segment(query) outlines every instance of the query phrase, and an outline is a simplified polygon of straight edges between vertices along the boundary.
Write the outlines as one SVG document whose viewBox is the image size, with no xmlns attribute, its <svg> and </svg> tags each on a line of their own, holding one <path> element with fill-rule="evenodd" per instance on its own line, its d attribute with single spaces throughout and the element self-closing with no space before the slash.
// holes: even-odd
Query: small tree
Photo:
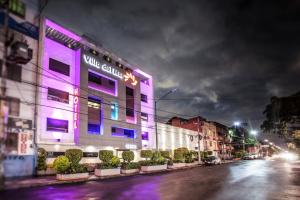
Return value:
<svg viewBox="0 0 300 200">
<path fill-rule="evenodd" d="M 68 149 L 67 151 L 66 149 L 65 155 L 69 160 L 71 163 L 71 165 L 75 165 L 79 164 L 79 163 L 83 156 L 83 154 L 82 150 L 78 149 Z"/>
<path fill-rule="evenodd" d="M 38 148 L 38 152 L 37 163 L 37 170 L 46 170 L 47 168 L 46 160 L 47 156 L 47 154 L 46 150 L 42 148 Z"/>
<path fill-rule="evenodd" d="M 140 154 L 142 158 L 145 158 L 147 160 L 151 158 L 152 158 L 153 153 L 152 152 L 151 150 L 141 150 L 141 154 Z"/>
<path fill-rule="evenodd" d="M 54 161 L 53 165 L 55 170 L 56 170 L 56 172 L 60 174 L 64 174 L 68 172 L 70 168 L 70 163 L 69 159 L 65 156 L 58 156 Z"/>
<path fill-rule="evenodd" d="M 184 157 L 183 151 L 179 149 L 175 149 L 174 152 L 174 160 L 175 162 L 178 161 L 180 162 L 183 161 Z"/>
<path fill-rule="evenodd" d="M 168 151 L 160 151 L 161 156 L 167 159 L 170 159 L 170 152 Z"/>
<path fill-rule="evenodd" d="M 134 160 L 134 152 L 132 151 L 123 151 L 122 153 L 122 157 L 124 161 L 129 163 Z"/>
<path fill-rule="evenodd" d="M 99 159 L 104 163 L 109 163 L 113 157 L 113 151 L 109 150 L 100 150 L 99 153 Z"/>
</svg>

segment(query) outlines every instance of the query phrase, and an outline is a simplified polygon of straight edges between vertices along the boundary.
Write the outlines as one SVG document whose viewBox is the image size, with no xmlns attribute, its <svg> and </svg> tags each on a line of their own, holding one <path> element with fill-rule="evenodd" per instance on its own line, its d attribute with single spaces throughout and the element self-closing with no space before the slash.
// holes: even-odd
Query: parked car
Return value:
<svg viewBox="0 0 300 200">
<path fill-rule="evenodd" d="M 205 165 L 212 165 L 221 164 L 221 159 L 215 156 L 209 156 L 205 158 L 204 161 Z"/>
<path fill-rule="evenodd" d="M 247 154 L 243 156 L 243 160 L 253 160 L 254 158 L 252 155 L 248 154 Z"/>
</svg>

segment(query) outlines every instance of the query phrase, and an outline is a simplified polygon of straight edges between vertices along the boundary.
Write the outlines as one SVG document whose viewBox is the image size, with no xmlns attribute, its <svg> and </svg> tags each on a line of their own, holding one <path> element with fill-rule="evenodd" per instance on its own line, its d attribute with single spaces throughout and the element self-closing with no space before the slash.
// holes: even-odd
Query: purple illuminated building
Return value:
<svg viewBox="0 0 300 200">
<path fill-rule="evenodd" d="M 82 37 L 46 18 L 41 25 L 42 33 L 40 40 L 41 53 L 40 58 L 40 70 L 39 84 L 43 86 L 38 91 L 39 104 L 38 108 L 37 135 L 36 135 L 38 146 L 46 149 L 50 155 L 56 155 L 63 154 L 66 149 L 79 148 L 86 152 L 97 152 L 101 149 L 112 149 L 118 156 L 123 150 L 133 149 L 138 160 L 138 150 L 151 147 L 155 143 L 149 135 L 154 134 L 153 87 L 152 77 L 119 57 L 94 43 L 88 38 Z M 83 161 L 90 162 L 98 162 L 97 158 L 87 158 Z M 49 157 L 48 162 L 52 162 Z"/>
</svg>

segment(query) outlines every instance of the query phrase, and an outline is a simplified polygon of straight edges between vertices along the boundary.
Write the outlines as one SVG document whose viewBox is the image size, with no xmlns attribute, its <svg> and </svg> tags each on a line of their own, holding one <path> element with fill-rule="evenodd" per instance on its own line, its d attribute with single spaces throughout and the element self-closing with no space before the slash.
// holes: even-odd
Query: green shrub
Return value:
<svg viewBox="0 0 300 200">
<path fill-rule="evenodd" d="M 178 161 L 183 161 L 184 159 L 184 152 L 183 151 L 179 149 L 175 149 L 174 152 L 174 162 L 175 160 Z"/>
<path fill-rule="evenodd" d="M 182 148 L 177 148 L 178 151 L 182 151 L 183 155 L 183 156 L 190 151 L 185 147 L 180 147 Z"/>
<path fill-rule="evenodd" d="M 58 156 L 54 161 L 53 165 L 55 170 L 56 170 L 57 173 L 61 174 L 65 174 L 69 172 L 70 164 L 70 163 L 69 159 L 65 156 Z"/>
<path fill-rule="evenodd" d="M 123 151 L 122 153 L 122 157 L 124 161 L 129 163 L 134 160 L 134 152 L 132 151 Z"/>
<path fill-rule="evenodd" d="M 82 150 L 78 149 L 68 149 L 67 151 L 66 149 L 65 155 L 69 160 L 71 163 L 71 165 L 75 165 L 79 163 L 83 156 L 83 154 Z"/>
<path fill-rule="evenodd" d="M 110 162 L 112 167 L 115 168 L 119 167 L 120 163 L 120 159 L 116 156 L 113 156 L 111 160 L 111 162 Z"/>
<path fill-rule="evenodd" d="M 140 154 L 142 158 L 145 158 L 147 160 L 151 158 L 152 158 L 153 153 L 152 152 L 151 150 L 141 150 L 141 154 Z"/>
<path fill-rule="evenodd" d="M 160 159 L 161 155 L 159 151 L 154 151 L 156 152 L 153 152 L 151 160 L 152 160 L 156 161 Z"/>
<path fill-rule="evenodd" d="M 99 158 L 102 162 L 107 163 L 109 163 L 113 157 L 113 151 L 109 150 L 100 150 L 99 153 Z"/>
<path fill-rule="evenodd" d="M 37 170 L 46 170 L 47 168 L 46 160 L 47 156 L 47 154 L 46 150 L 42 148 L 38 148 L 38 152 L 37 163 Z"/>
<path fill-rule="evenodd" d="M 168 151 L 160 151 L 161 156 L 167 159 L 170 159 L 170 152 Z"/>
<path fill-rule="evenodd" d="M 156 165 L 156 162 L 152 160 L 142 160 L 140 161 L 139 162 L 140 166 L 151 166 Z"/>
<path fill-rule="evenodd" d="M 185 153 L 184 158 L 185 156 L 185 163 L 192 163 L 194 161 L 193 156 L 194 155 L 190 152 L 186 152 L 188 153 Z"/>
<path fill-rule="evenodd" d="M 122 169 L 127 170 L 134 169 L 138 169 L 140 166 L 141 165 L 137 162 L 129 162 L 131 163 L 127 162 L 123 162 L 121 166 Z"/>
</svg>

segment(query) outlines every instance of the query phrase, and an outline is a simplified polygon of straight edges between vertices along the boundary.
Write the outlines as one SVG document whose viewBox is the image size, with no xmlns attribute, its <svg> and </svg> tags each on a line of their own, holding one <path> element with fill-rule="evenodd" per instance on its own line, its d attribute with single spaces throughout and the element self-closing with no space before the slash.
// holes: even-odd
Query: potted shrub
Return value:
<svg viewBox="0 0 300 200">
<path fill-rule="evenodd" d="M 139 163 L 134 162 L 130 162 L 134 160 L 134 152 L 132 151 L 123 151 L 122 153 L 122 157 L 124 161 L 121 165 L 121 173 L 124 174 L 131 174 L 139 172 L 139 167 L 140 167 Z"/>
<path fill-rule="evenodd" d="M 47 166 L 46 162 L 47 154 L 46 150 L 42 148 L 38 148 L 37 164 L 37 174 L 40 175 L 45 175 L 46 173 Z"/>
<path fill-rule="evenodd" d="M 153 154 L 152 150 L 141 150 L 141 154 L 140 155 L 141 157 L 147 159 L 145 160 L 151 159 Z"/>
<path fill-rule="evenodd" d="M 99 158 L 101 161 L 101 163 L 97 165 L 96 169 L 95 170 L 95 175 L 103 177 L 104 176 L 108 176 L 119 175 L 120 173 L 120 169 L 119 164 L 120 166 L 120 161 L 118 157 L 114 156 L 113 155 L 113 151 L 109 150 L 100 150 L 99 153 Z"/>
<path fill-rule="evenodd" d="M 198 163 L 194 163 L 193 154 L 192 152 L 187 152 L 187 154 L 186 152 L 184 156 L 185 160 L 186 166 L 193 166 L 197 164 Z"/>
<path fill-rule="evenodd" d="M 89 176 L 85 167 L 79 163 L 82 157 L 83 153 L 81 150 L 77 149 L 70 149 L 66 151 L 65 156 L 60 156 L 56 158 L 53 164 L 54 168 L 55 169 L 57 173 L 56 178 L 59 180 L 70 180 L 83 179 L 87 179 Z"/>
<path fill-rule="evenodd" d="M 144 172 L 158 171 L 167 169 L 166 160 L 161 156 L 159 152 L 154 152 L 152 155 L 152 156 L 151 160 L 143 160 L 138 163 L 141 165 L 141 171 Z"/>
<path fill-rule="evenodd" d="M 170 165 L 167 167 L 172 169 L 185 167 L 186 165 L 184 161 L 184 150 L 183 150 L 180 148 L 174 150 L 174 154 L 173 165 Z"/>
</svg>

